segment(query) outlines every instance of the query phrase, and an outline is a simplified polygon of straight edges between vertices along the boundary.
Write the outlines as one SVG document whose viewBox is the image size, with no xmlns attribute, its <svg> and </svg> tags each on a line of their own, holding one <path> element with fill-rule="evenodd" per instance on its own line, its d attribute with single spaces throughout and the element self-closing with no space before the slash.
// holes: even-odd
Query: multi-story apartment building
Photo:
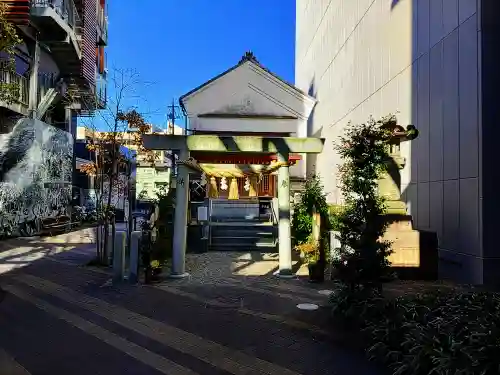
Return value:
<svg viewBox="0 0 500 375">
<path fill-rule="evenodd" d="M 12 104 L 0 102 L 0 232 L 31 233 L 37 230 L 40 220 L 47 216 L 66 214 L 71 197 L 74 163 L 73 143 L 76 133 L 77 117 L 89 115 L 104 106 L 106 101 L 106 68 L 105 47 L 107 43 L 107 21 L 105 0 L 0 0 L 8 6 L 8 19 L 16 26 L 23 43 L 16 47 L 15 72 L 0 71 L 0 80 L 4 82 L 16 82 L 19 86 L 19 94 Z"/>
<path fill-rule="evenodd" d="M 468 282 L 493 284 L 499 282 L 500 253 L 498 249 L 495 224 L 500 203 L 495 187 L 499 179 L 499 169 L 495 166 L 500 108 L 497 103 L 499 82 L 497 41 L 500 34 L 500 2 L 496 0 L 296 0 L 296 85 L 316 97 L 318 101 L 309 122 L 308 135 L 326 137 L 328 146 L 337 139 L 348 122 L 365 122 L 371 115 L 377 118 L 395 112 L 401 125 L 414 124 L 421 133 L 416 140 L 402 144 L 401 151 L 407 163 L 401 173 L 401 191 L 416 228 L 437 233 L 439 245 L 439 269 L 441 276 Z M 314 169 L 322 176 L 330 201 L 339 202 L 340 196 L 336 172 L 341 161 L 331 145 L 322 154 L 308 160 L 308 170 Z"/>
</svg>

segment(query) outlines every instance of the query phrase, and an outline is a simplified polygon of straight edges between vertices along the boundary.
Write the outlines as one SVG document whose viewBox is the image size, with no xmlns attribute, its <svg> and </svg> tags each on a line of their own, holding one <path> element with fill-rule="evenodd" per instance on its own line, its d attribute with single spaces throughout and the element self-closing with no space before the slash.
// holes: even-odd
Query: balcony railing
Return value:
<svg viewBox="0 0 500 375">
<path fill-rule="evenodd" d="M 103 39 L 107 41 L 108 33 L 108 20 L 104 8 L 99 5 L 98 4 L 97 17 L 97 22 L 102 34 Z"/>
<path fill-rule="evenodd" d="M 17 98 L 14 98 L 17 102 L 25 106 L 28 106 L 29 88 L 29 80 L 25 77 L 10 71 L 0 69 L 0 82 L 3 84 L 16 84 L 19 89 L 19 94 Z"/>
<path fill-rule="evenodd" d="M 0 65 L 0 83 L 5 84 L 14 84 L 18 87 L 19 93 L 18 97 L 13 98 L 15 102 L 25 106 L 29 106 L 29 78 L 23 76 L 6 69 L 1 69 L 1 63 Z M 40 73 L 38 76 L 38 81 L 37 104 L 40 102 L 49 89 L 55 88 L 58 82 L 58 78 L 56 74 L 48 73 Z"/>
<path fill-rule="evenodd" d="M 60 15 L 62 19 L 66 21 L 73 29 L 77 26 L 79 19 L 78 13 L 74 4 L 73 0 L 32 0 L 32 7 L 49 7 L 53 9 L 56 13 Z"/>
<path fill-rule="evenodd" d="M 42 73 L 38 75 L 38 94 L 37 103 L 40 103 L 41 100 L 48 90 L 52 88 L 56 88 L 57 84 L 58 78 L 57 74 L 49 73 Z"/>
<path fill-rule="evenodd" d="M 107 102 L 107 82 L 105 78 L 99 75 L 98 76 L 96 82 L 96 92 L 95 90 L 97 104 L 101 106 L 105 106 Z"/>
</svg>

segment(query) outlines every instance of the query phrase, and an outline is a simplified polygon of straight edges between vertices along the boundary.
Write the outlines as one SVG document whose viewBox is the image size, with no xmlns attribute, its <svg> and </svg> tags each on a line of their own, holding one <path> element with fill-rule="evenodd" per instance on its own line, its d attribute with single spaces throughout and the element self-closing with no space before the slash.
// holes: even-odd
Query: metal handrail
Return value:
<svg viewBox="0 0 500 375">
<path fill-rule="evenodd" d="M 277 218 L 275 209 L 274 204 L 274 200 L 271 200 L 271 208 L 273 220 L 273 225 L 279 225 L 279 223 L 278 218 Z"/>
</svg>

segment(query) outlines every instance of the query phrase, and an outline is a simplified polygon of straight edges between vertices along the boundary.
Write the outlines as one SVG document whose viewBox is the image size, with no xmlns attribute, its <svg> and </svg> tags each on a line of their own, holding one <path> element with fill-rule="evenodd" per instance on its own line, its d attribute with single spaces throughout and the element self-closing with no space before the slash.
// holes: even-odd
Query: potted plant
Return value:
<svg viewBox="0 0 500 375">
<path fill-rule="evenodd" d="M 157 281 L 159 278 L 160 273 L 161 275 L 162 269 L 160 262 L 158 260 L 154 260 L 150 262 L 151 271 L 152 275 L 152 281 Z"/>
<path fill-rule="evenodd" d="M 320 254 L 319 242 L 310 240 L 307 242 L 303 243 L 296 246 L 296 250 L 300 252 L 300 256 L 305 261 L 308 266 L 309 276 L 309 282 L 324 282 L 324 270 L 325 266 L 321 259 Z"/>
</svg>

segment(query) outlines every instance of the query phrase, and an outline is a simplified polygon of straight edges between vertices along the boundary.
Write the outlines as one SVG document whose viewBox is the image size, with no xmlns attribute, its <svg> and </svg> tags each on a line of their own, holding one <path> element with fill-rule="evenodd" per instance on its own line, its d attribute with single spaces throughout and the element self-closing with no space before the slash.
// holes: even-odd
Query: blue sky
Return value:
<svg viewBox="0 0 500 375">
<path fill-rule="evenodd" d="M 166 106 L 183 94 L 237 63 L 246 50 L 252 50 L 260 62 L 287 81 L 294 82 L 295 0 L 109 0 L 109 29 L 108 66 L 123 69 L 136 69 L 140 76 L 140 80 L 149 84 L 144 87 L 139 87 L 137 94 L 141 99 L 140 110 L 148 113 L 148 120 L 157 125 L 163 125 L 165 121 Z"/>
</svg>

